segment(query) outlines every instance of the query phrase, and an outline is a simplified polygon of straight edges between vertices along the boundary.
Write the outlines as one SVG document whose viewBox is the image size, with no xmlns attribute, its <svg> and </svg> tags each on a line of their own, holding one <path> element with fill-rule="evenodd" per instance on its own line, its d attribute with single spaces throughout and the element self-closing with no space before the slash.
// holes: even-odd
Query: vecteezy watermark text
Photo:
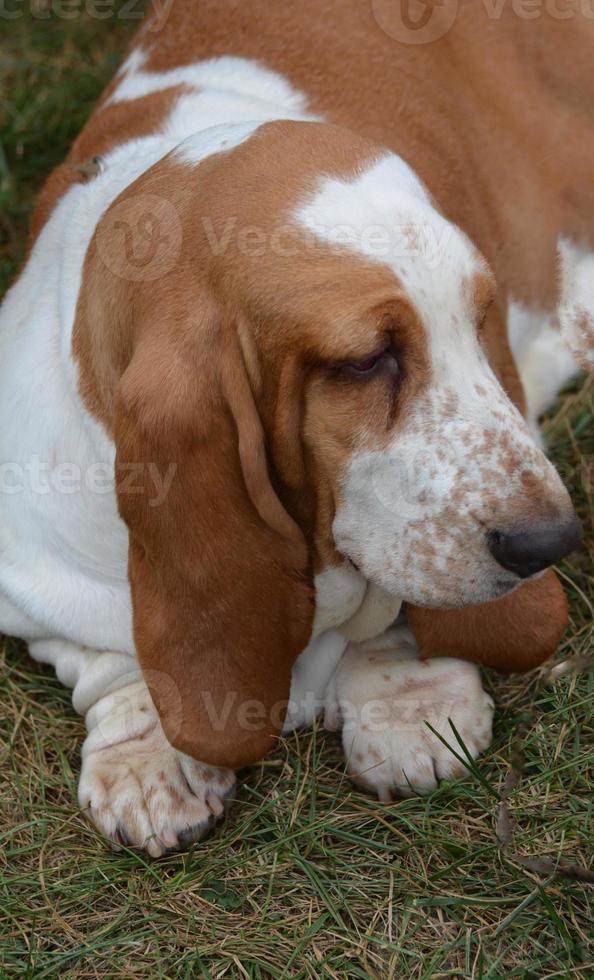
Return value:
<svg viewBox="0 0 594 980">
<path fill-rule="evenodd" d="M 303 228 L 293 224 L 277 225 L 271 229 L 256 225 L 243 225 L 235 215 L 218 224 L 209 216 L 202 216 L 201 222 L 211 253 L 216 256 L 224 255 L 231 246 L 248 258 L 262 258 L 268 254 L 290 259 L 304 252 L 314 252 L 330 247 L 362 250 L 367 255 L 378 259 L 393 260 L 415 257 L 427 268 L 438 268 L 444 257 L 455 229 L 446 223 L 373 223 L 363 226 L 341 223 Z"/>
<path fill-rule="evenodd" d="M 74 462 L 62 461 L 54 464 L 36 455 L 32 455 L 28 460 L 16 462 L 0 461 L 0 495 L 12 496 L 24 493 L 45 496 L 52 494 L 63 495 L 106 495 L 115 493 L 116 481 L 113 465 L 102 462 L 94 462 L 84 466 Z M 159 507 L 164 503 L 171 488 L 178 466 L 174 462 L 162 466 L 155 462 L 144 463 L 126 462 L 117 465 L 118 487 L 120 494 L 147 494 L 150 507 Z"/>
<path fill-rule="evenodd" d="M 471 14 L 475 17 L 479 15 L 490 21 L 498 21 L 506 14 L 512 14 L 517 20 L 532 21 L 545 17 L 558 21 L 571 19 L 579 16 L 594 21 L 594 0 L 473 0 L 472 4 L 463 4 L 458 0 L 370 0 L 374 18 L 379 27 L 389 36 L 400 43 L 413 46 L 432 43 L 444 37 L 453 27 L 457 21 Z"/>
<path fill-rule="evenodd" d="M 111 20 L 128 21 L 140 21 L 146 17 L 149 5 L 143 0 L 92 0 L 0 0 L 0 20 L 16 21 L 28 14 L 35 20 L 42 21 L 52 19 L 70 21 L 83 17 L 101 21 Z M 166 20 L 174 0 L 154 0 L 150 6 L 151 16 L 148 29 L 152 32 L 161 30 Z"/>
</svg>

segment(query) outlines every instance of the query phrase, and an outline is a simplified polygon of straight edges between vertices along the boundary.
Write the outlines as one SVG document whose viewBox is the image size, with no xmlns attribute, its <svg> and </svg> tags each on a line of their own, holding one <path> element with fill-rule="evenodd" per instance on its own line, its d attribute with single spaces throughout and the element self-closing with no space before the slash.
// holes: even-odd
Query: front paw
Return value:
<svg viewBox="0 0 594 980">
<path fill-rule="evenodd" d="M 398 627 L 377 640 L 349 646 L 330 687 L 326 715 L 328 726 L 341 729 L 348 771 L 354 781 L 386 802 L 396 797 L 427 793 L 435 789 L 441 779 L 464 776 L 468 768 L 455 757 L 464 755 L 450 724 L 450 719 L 473 759 L 489 746 L 492 735 L 493 701 L 482 688 L 479 671 L 474 664 L 452 659 L 418 660 L 413 639 L 406 627 Z M 447 746 L 432 732 L 427 723 L 445 739 Z"/>
<path fill-rule="evenodd" d="M 145 850 L 155 858 L 169 851 L 184 848 L 205 835 L 222 815 L 235 783 L 235 775 L 231 770 L 214 768 L 199 762 L 175 750 L 166 739 L 158 718 L 148 709 L 144 726 L 136 724 L 131 726 L 130 737 L 109 745 L 93 731 L 83 748 L 83 761 L 78 793 L 80 805 L 97 828 L 117 846 L 122 844 Z M 104 732 L 111 730 L 104 724 Z"/>
</svg>

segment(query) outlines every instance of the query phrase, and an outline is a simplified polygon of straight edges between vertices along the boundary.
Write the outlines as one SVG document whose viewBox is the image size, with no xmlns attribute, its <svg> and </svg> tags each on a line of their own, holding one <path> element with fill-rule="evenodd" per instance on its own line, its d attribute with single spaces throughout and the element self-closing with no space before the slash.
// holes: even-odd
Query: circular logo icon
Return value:
<svg viewBox="0 0 594 980">
<path fill-rule="evenodd" d="M 372 9 L 375 20 L 385 33 L 399 42 L 410 45 L 417 45 L 430 43 L 443 37 L 454 24 L 458 11 L 458 0 L 372 0 Z"/>
<path fill-rule="evenodd" d="M 455 484 L 456 466 L 437 460 L 435 452 L 431 447 L 420 449 L 404 442 L 399 451 L 387 454 L 370 453 L 368 457 L 367 485 L 373 492 L 375 499 L 397 524 L 404 524 L 410 521 L 434 519 L 442 511 Z"/>
<path fill-rule="evenodd" d="M 170 201 L 153 194 L 138 194 L 120 202 L 108 210 L 98 226 L 96 240 L 97 248 L 102 260 L 112 273 L 127 281 L 148 281 L 162 278 L 174 268 L 180 256 L 182 243 L 182 229 L 178 212 Z"/>
</svg>

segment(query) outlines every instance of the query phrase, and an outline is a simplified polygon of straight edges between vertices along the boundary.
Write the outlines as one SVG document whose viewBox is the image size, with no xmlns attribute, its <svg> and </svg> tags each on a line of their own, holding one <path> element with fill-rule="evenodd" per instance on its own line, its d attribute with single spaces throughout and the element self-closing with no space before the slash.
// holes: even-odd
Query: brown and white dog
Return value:
<svg viewBox="0 0 594 980">
<path fill-rule="evenodd" d="M 0 330 L 0 629 L 27 639 L 33 658 L 53 665 L 87 721 L 79 799 L 106 836 L 159 854 L 200 835 L 222 812 L 237 768 L 261 759 L 282 733 L 324 715 L 328 727 L 341 728 L 350 773 L 385 801 L 396 793 L 425 792 L 464 769 L 424 723 L 428 720 L 456 747 L 450 719 L 475 757 L 491 740 L 492 703 L 481 687 L 477 662 L 508 671 L 530 669 L 554 651 L 566 623 L 566 601 L 550 565 L 577 546 L 580 530 L 566 490 L 539 445 L 535 420 L 565 380 L 594 360 L 594 125 L 594 24 L 580 16 L 523 21 L 507 8 L 493 21 L 480 3 L 465 3 L 440 5 L 415 26 L 430 33 L 424 45 L 388 2 L 178 0 L 148 17 L 122 67 L 65 161 L 49 178 L 38 201 L 27 262 L 2 307 Z"/>
</svg>

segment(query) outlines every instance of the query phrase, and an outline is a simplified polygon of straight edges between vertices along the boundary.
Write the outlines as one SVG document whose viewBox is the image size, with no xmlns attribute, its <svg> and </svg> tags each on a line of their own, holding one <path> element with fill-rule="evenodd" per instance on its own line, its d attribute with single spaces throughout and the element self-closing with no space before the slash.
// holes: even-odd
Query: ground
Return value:
<svg viewBox="0 0 594 980">
<path fill-rule="evenodd" d="M 546 686 L 541 674 L 505 680 L 490 674 L 485 681 L 497 698 L 496 741 L 465 782 L 443 785 L 429 797 L 384 806 L 355 790 L 345 777 L 337 737 L 318 731 L 290 739 L 275 755 L 244 773 L 237 803 L 212 838 L 186 853 L 154 862 L 130 851 L 113 854 L 80 816 L 75 801 L 83 723 L 71 710 L 68 694 L 47 671 L 32 663 L 21 643 L 7 639 L 0 654 L 0 976 L 5 977 L 278 977 L 305 978 L 592 977 L 594 969 L 591 910 L 592 886 L 551 873 L 561 860 L 587 867 L 591 861 L 594 757 L 592 671 L 570 671 Z M 0 12 L 0 292 L 14 273 L 22 249 L 31 202 L 45 174 L 61 159 L 117 63 L 140 9 L 73 0 L 60 6 L 53 0 L 7 1 Z M 546 423 L 556 461 L 588 526 L 587 549 L 560 568 L 571 602 L 571 625 L 555 660 L 585 656 L 593 651 L 594 382 L 593 378 L 566 393 Z M 501 796 L 515 751 L 523 742 L 524 773 L 508 804 L 516 825 L 515 846 L 501 847 Z M 96 11 L 112 13 L 102 21 L 88 14 Z"/>
</svg>

